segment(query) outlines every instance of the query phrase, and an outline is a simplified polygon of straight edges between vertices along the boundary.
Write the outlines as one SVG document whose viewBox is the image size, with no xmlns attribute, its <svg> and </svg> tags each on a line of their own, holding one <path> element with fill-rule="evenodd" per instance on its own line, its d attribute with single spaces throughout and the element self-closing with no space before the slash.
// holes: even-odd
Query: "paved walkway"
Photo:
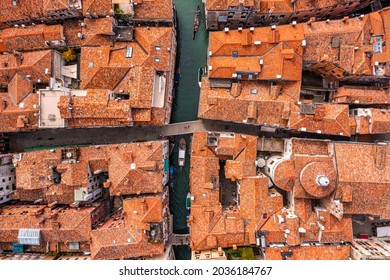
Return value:
<svg viewBox="0 0 390 280">
<path fill-rule="evenodd" d="M 68 145 L 93 144 L 114 144 L 157 140 L 166 136 L 170 136 L 187 134 L 191 134 L 197 131 L 210 131 L 240 133 L 250 135 L 271 137 L 278 138 L 286 138 L 294 136 L 313 138 L 325 138 L 333 140 L 342 140 L 342 137 L 325 135 L 296 134 L 286 131 L 274 132 L 261 130 L 259 126 L 250 125 L 211 120 L 198 120 L 186 122 L 171 124 L 164 126 L 144 126 L 122 127 L 83 128 L 57 129 L 48 129 L 31 132 L 9 133 L 12 152 L 22 152 L 23 148 L 38 147 L 46 147 Z"/>
</svg>

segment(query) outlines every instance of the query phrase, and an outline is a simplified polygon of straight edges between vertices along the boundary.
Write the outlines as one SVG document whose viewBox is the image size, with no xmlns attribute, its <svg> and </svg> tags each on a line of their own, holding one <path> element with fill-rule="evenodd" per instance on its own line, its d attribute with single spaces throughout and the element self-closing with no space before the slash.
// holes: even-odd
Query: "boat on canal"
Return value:
<svg viewBox="0 0 390 280">
<path fill-rule="evenodd" d="M 200 89 L 202 85 L 202 81 L 203 73 L 204 72 L 202 66 L 200 69 L 199 67 L 198 74 L 198 83 Z"/>
<path fill-rule="evenodd" d="M 194 21 L 193 38 L 194 41 L 195 37 L 195 36 L 199 29 L 200 21 L 201 12 L 200 9 L 199 5 L 198 5 Z"/>
<path fill-rule="evenodd" d="M 188 193 L 186 199 L 186 209 L 189 210 L 191 205 L 191 195 L 192 194 Z"/>
<path fill-rule="evenodd" d="M 178 163 L 179 166 L 182 167 L 185 165 L 185 161 L 186 147 L 186 140 L 183 138 L 181 138 L 179 142 L 179 144 Z"/>
</svg>

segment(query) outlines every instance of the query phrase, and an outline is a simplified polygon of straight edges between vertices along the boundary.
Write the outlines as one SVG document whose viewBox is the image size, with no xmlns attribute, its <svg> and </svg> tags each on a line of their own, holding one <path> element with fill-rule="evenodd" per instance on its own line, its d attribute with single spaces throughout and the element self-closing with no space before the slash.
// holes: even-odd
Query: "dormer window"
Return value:
<svg viewBox="0 0 390 280">
<path fill-rule="evenodd" d="M 237 51 L 233 51 L 232 53 L 232 57 L 238 57 L 238 52 Z"/>
</svg>

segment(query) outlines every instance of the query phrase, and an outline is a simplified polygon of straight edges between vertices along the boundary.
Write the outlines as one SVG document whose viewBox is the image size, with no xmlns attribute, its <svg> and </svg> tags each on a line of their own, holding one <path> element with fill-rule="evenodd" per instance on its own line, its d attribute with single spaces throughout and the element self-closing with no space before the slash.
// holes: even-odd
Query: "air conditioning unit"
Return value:
<svg viewBox="0 0 390 280">
<path fill-rule="evenodd" d="M 84 39 L 84 33 L 83 35 L 80 31 L 77 35 L 78 38 L 80 39 Z"/>
<path fill-rule="evenodd" d="M 242 27 L 238 27 L 238 31 L 242 31 L 244 29 Z"/>
<path fill-rule="evenodd" d="M 256 29 L 254 27 L 250 27 L 249 31 L 250 30 L 252 32 Z"/>
<path fill-rule="evenodd" d="M 45 70 L 45 74 L 48 75 L 52 74 L 51 73 L 51 69 L 47 68 Z"/>
<path fill-rule="evenodd" d="M 224 30 L 224 32 L 229 32 L 229 28 L 227 27 L 225 27 Z"/>
</svg>

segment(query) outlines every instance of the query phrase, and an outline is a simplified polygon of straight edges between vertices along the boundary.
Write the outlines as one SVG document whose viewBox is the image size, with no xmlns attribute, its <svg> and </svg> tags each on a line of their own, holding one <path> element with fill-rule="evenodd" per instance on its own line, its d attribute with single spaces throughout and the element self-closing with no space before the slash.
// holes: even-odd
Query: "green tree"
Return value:
<svg viewBox="0 0 390 280">
<path fill-rule="evenodd" d="M 77 56 L 73 49 L 69 48 L 68 47 L 67 51 L 65 51 L 62 55 L 62 59 L 63 57 L 64 61 L 68 63 L 71 62 L 75 61 L 77 58 Z"/>
</svg>

